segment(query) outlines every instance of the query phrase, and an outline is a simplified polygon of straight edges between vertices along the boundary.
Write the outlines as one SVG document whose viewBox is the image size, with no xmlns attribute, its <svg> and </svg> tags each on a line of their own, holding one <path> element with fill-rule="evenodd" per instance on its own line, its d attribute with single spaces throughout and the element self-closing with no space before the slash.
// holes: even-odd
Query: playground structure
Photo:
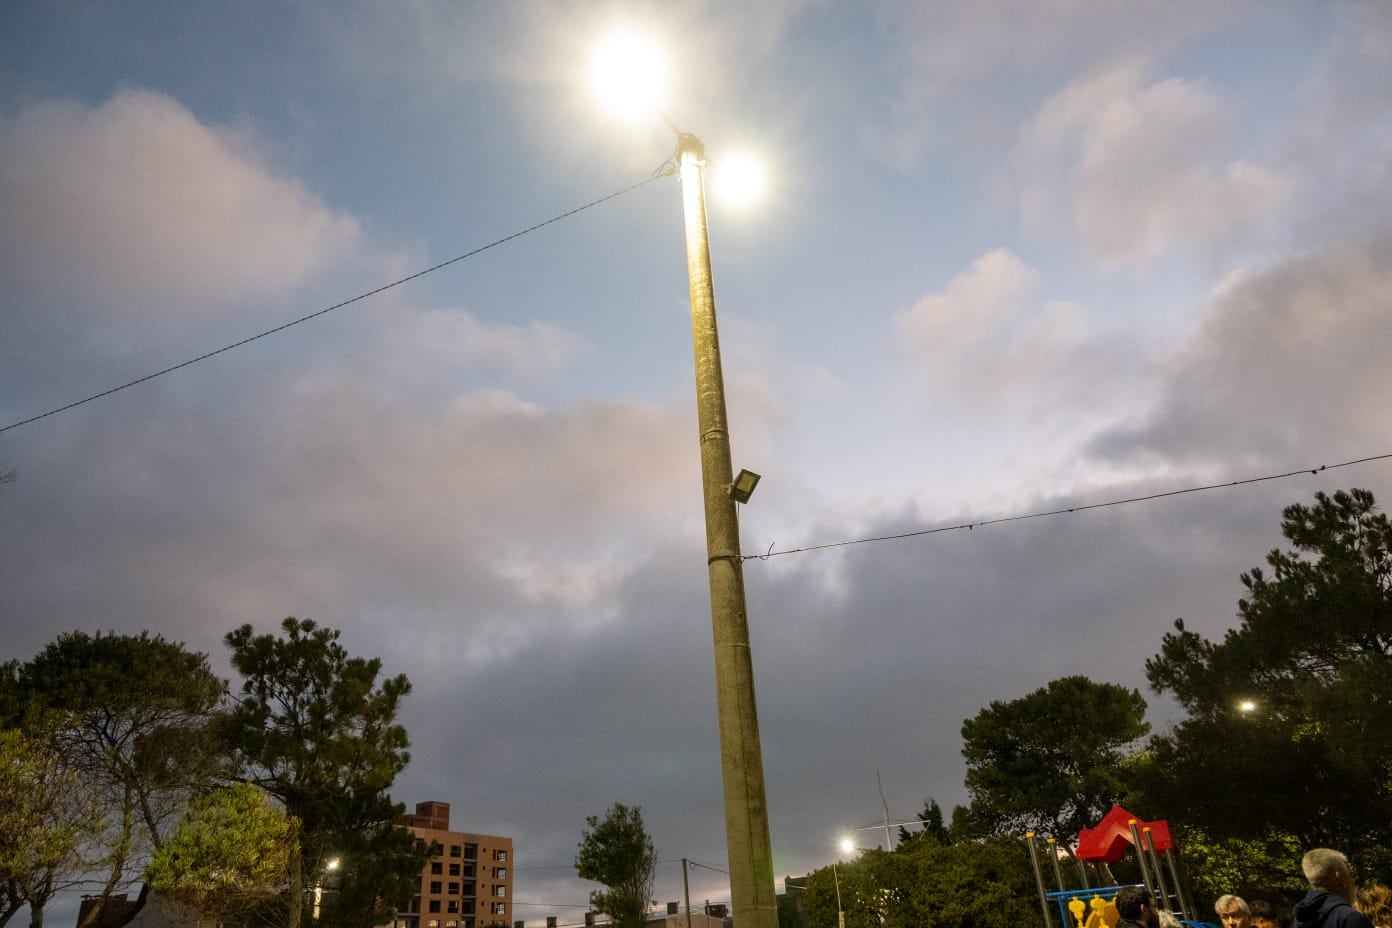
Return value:
<svg viewBox="0 0 1392 928">
<path fill-rule="evenodd" d="M 1036 879 L 1045 928 L 1052 928 L 1051 908 L 1056 907 L 1061 928 L 1115 928 L 1119 917 L 1113 901 L 1122 885 L 1090 885 L 1087 863 L 1097 864 L 1112 882 L 1107 864 L 1118 861 L 1128 849 L 1134 848 L 1145 890 L 1158 904 L 1159 909 L 1172 911 L 1183 924 L 1199 928 L 1203 926 L 1181 881 L 1176 863 L 1176 853 L 1167 821 L 1144 822 L 1118 805 L 1113 807 L 1095 828 L 1079 831 L 1077 849 L 1071 854 L 1082 886 L 1069 888 L 1065 883 L 1060 857 L 1063 852 L 1054 838 L 1045 839 L 1043 850 L 1034 832 L 1027 833 L 1026 840 Z M 1051 892 L 1046 889 L 1041 854 L 1050 858 L 1057 890 Z"/>
</svg>

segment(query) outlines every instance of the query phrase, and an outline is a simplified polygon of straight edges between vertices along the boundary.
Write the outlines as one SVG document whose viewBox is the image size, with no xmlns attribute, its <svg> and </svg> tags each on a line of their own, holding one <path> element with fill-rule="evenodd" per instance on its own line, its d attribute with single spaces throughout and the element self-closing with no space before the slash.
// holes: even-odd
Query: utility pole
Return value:
<svg viewBox="0 0 1392 928">
<path fill-rule="evenodd" d="M 688 869 L 688 863 L 686 858 L 682 858 L 683 887 L 686 913 L 686 928 L 693 928 L 689 890 Z"/>
<path fill-rule="evenodd" d="M 734 920 L 742 928 L 778 928 L 771 848 L 746 608 L 736 504 L 730 493 L 733 474 L 716 316 L 703 182 L 704 144 L 696 135 L 678 132 L 678 157 L 683 200 L 694 353 L 709 576 L 729 869 Z"/>
</svg>

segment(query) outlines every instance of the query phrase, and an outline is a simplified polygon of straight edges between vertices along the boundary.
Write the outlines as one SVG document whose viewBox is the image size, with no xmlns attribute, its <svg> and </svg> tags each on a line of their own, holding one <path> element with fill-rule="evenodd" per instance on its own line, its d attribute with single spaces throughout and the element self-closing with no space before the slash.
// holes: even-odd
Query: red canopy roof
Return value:
<svg viewBox="0 0 1392 928">
<path fill-rule="evenodd" d="M 1113 807 L 1095 828 L 1080 830 L 1076 856 L 1083 860 L 1098 860 L 1110 863 L 1119 860 L 1129 844 L 1134 843 L 1129 823 L 1135 821 L 1143 836 L 1146 828 L 1150 829 L 1150 839 L 1156 851 L 1162 851 L 1173 847 L 1167 821 L 1163 820 L 1148 822 L 1142 821 L 1118 805 Z"/>
</svg>

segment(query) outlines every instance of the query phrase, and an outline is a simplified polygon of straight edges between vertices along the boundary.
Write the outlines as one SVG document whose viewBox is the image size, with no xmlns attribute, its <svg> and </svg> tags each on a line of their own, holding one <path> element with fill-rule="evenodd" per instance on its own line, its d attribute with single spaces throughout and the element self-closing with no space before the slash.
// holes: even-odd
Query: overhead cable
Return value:
<svg viewBox="0 0 1392 928">
<path fill-rule="evenodd" d="M 283 331 L 381 293 L 536 231 L 630 192 L 658 180 L 661 176 L 654 176 L 624 188 L 440 263 L 330 306 L 206 353 L 48 411 L 0 427 L 2 433 L 75 408 L 149 381 Z"/>
<path fill-rule="evenodd" d="M 777 550 L 772 546 L 763 554 L 741 555 L 741 561 L 768 560 L 774 557 L 870 543 L 904 540 L 924 536 L 1020 521 L 1078 513 L 1091 510 L 1125 505 L 1195 493 L 1228 488 L 1304 475 L 1317 475 L 1324 471 L 1392 459 L 1392 453 L 1386 453 L 1333 464 L 1322 465 L 1226 482 L 1195 486 L 1150 494 L 1011 516 L 986 519 L 888 535 L 877 536 Z"/>
</svg>

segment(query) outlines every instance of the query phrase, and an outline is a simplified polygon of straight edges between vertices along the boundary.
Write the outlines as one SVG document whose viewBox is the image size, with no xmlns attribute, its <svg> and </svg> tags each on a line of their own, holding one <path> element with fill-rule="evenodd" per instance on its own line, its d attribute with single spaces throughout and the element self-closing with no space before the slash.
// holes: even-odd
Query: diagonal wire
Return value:
<svg viewBox="0 0 1392 928">
<path fill-rule="evenodd" d="M 322 309 L 214 350 L 84 398 L 13 423 L 0 427 L 1 433 L 56 415 L 209 359 L 376 295 L 536 231 L 628 193 L 660 179 L 667 175 L 654 173 L 649 178 L 599 198 L 433 266 Z"/>
<path fill-rule="evenodd" d="M 1324 471 L 1366 463 L 1392 459 L 1392 453 L 1386 453 L 1333 464 L 1302 468 L 1282 473 L 1265 475 L 1226 482 L 1184 488 L 1139 496 L 1005 517 L 956 524 L 896 534 L 870 537 L 780 550 L 769 549 L 765 554 L 741 555 L 741 561 L 767 560 L 773 557 L 869 543 L 900 540 L 992 525 L 1068 514 L 1244 485 L 1283 479 L 1306 474 L 1317 475 Z"/>
</svg>

